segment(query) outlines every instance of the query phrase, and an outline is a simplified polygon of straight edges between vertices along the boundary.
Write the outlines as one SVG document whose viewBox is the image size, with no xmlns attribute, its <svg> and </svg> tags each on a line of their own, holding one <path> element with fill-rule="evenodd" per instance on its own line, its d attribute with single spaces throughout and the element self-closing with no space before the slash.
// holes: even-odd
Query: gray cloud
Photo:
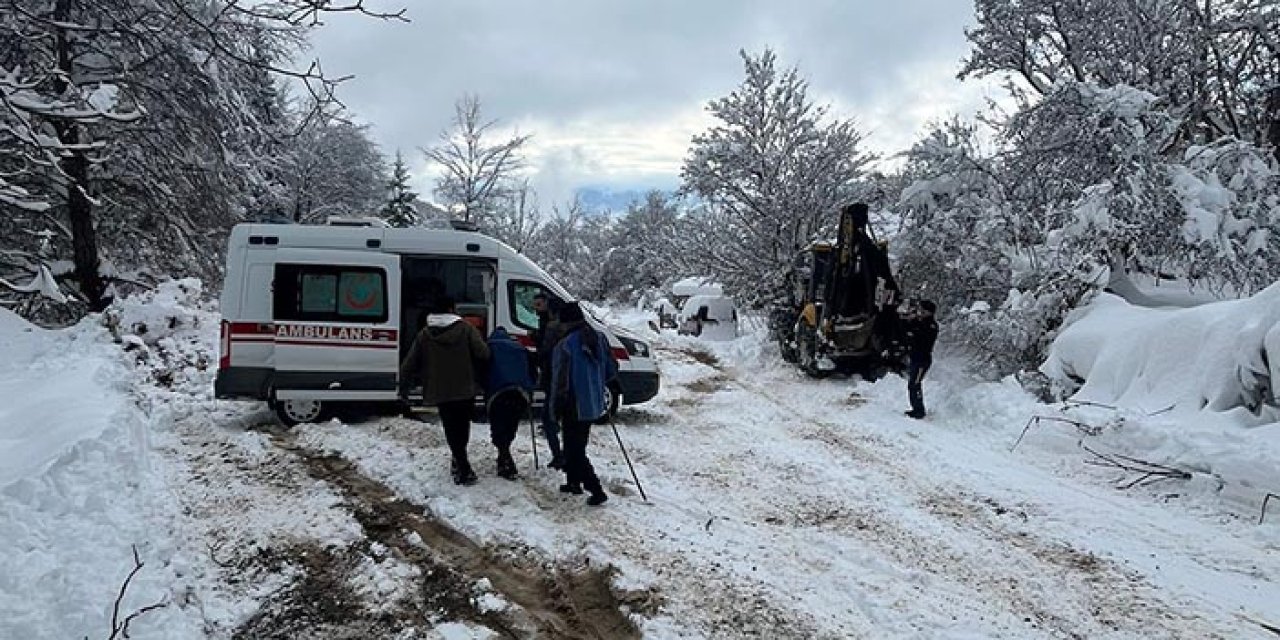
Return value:
<svg viewBox="0 0 1280 640">
<path fill-rule="evenodd" d="M 481 96 L 487 115 L 535 134 L 530 166 L 544 203 L 564 197 L 575 187 L 590 184 L 622 187 L 674 184 L 689 136 L 708 124 L 702 109 L 708 100 L 724 95 L 741 81 L 740 49 L 775 48 L 784 64 L 799 66 L 816 99 L 833 104 L 838 115 L 855 118 L 869 135 L 869 147 L 885 153 L 907 145 L 929 119 L 974 106 L 984 91 L 978 86 L 961 86 L 953 77 L 966 50 L 963 29 L 973 20 L 971 4 L 957 0 L 901 0 L 891 3 L 852 2 L 847 0 L 798 0 L 786 3 L 757 0 L 538 1 L 406 0 L 412 24 L 387 23 L 350 16 L 335 16 L 315 34 L 316 51 L 330 74 L 355 74 L 340 90 L 343 101 L 374 127 L 376 138 L 389 151 L 400 148 L 417 163 L 423 189 L 429 187 L 417 147 L 431 144 L 450 121 L 454 99 L 467 92 Z"/>
</svg>

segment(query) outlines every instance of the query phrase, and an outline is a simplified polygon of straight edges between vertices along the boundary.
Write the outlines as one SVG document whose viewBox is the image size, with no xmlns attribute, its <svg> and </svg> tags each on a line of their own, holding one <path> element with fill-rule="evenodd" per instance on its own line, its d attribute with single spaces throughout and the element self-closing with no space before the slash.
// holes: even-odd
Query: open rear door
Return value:
<svg viewBox="0 0 1280 640">
<path fill-rule="evenodd" d="M 335 401 L 354 400 L 392 400 L 396 398 L 400 336 L 400 256 L 368 252 L 301 249 L 279 249 L 273 282 L 273 318 L 275 325 L 275 398 Z"/>
</svg>

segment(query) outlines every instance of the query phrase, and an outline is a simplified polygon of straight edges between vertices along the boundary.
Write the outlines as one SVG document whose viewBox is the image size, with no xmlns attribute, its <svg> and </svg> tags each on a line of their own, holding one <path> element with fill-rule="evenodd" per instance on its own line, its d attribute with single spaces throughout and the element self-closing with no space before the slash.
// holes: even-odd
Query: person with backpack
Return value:
<svg viewBox="0 0 1280 640">
<path fill-rule="evenodd" d="M 939 329 L 934 317 L 936 312 L 936 303 L 924 299 L 914 306 L 903 319 L 902 323 L 908 348 L 907 387 L 911 408 L 904 414 L 915 419 L 923 419 L 926 414 L 923 398 L 922 381 L 932 363 L 932 355 Z"/>
<path fill-rule="evenodd" d="M 563 421 L 565 475 L 566 483 L 559 488 L 562 492 L 581 495 L 585 489 L 590 495 L 586 503 L 593 506 L 604 504 L 608 498 L 587 456 L 591 425 L 608 411 L 605 399 L 606 384 L 617 374 L 617 365 L 613 358 L 606 338 L 587 323 L 579 303 L 567 303 L 561 309 L 560 320 L 564 334 L 552 353 L 552 361 L 549 399 L 552 413 Z"/>
<path fill-rule="evenodd" d="M 473 406 L 478 393 L 476 381 L 486 365 L 490 355 L 488 347 L 478 329 L 456 314 L 454 302 L 447 297 L 440 297 L 431 308 L 425 324 L 415 339 L 400 367 L 400 397 L 407 397 L 409 385 L 414 380 L 421 381 L 423 388 L 423 403 L 437 407 L 451 454 L 451 473 L 454 484 L 473 485 L 478 479 L 469 462 L 467 451 L 470 435 Z"/>
<path fill-rule="evenodd" d="M 497 451 L 496 472 L 499 477 L 514 481 L 519 475 L 510 451 L 522 417 L 527 415 L 534 384 L 530 371 L 531 363 L 527 350 L 500 325 L 493 331 L 488 340 L 490 359 L 486 388 L 487 409 L 491 440 Z"/>
</svg>

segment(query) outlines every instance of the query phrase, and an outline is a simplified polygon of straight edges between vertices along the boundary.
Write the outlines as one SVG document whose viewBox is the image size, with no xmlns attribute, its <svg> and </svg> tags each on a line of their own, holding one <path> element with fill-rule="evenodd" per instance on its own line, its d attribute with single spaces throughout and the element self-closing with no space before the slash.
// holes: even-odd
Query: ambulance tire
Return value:
<svg viewBox="0 0 1280 640">
<path fill-rule="evenodd" d="M 331 412 L 331 408 L 321 401 L 317 400 L 277 400 L 272 401 L 271 405 L 281 423 L 288 428 L 304 423 L 316 423 L 324 421 Z"/>
<path fill-rule="evenodd" d="M 616 382 L 611 382 L 606 386 L 605 401 L 607 409 L 607 413 L 595 422 L 595 424 L 609 424 L 616 415 L 621 404 L 622 396 L 621 390 Z"/>
</svg>

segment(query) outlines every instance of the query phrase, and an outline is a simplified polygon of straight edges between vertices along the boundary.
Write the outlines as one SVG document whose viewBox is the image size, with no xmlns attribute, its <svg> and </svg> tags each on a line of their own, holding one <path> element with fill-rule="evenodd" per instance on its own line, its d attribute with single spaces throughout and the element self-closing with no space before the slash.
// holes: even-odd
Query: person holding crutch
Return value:
<svg viewBox="0 0 1280 640">
<path fill-rule="evenodd" d="M 562 419 L 566 483 L 559 488 L 562 492 L 574 494 L 590 493 L 586 503 L 593 506 L 602 505 L 608 499 L 587 455 L 591 425 L 606 414 L 608 407 L 605 401 L 607 381 L 617 374 L 617 364 L 613 358 L 606 338 L 587 323 L 579 303 L 566 303 L 561 309 L 559 316 L 564 336 L 556 345 L 551 358 L 551 375 L 548 400 L 552 414 Z"/>
<path fill-rule="evenodd" d="M 521 420 L 529 411 L 533 383 L 528 355 L 524 347 L 502 327 L 496 327 L 488 339 L 490 359 L 485 390 L 491 440 L 497 451 L 496 470 L 497 476 L 514 481 L 519 475 L 510 451 Z"/>
</svg>

